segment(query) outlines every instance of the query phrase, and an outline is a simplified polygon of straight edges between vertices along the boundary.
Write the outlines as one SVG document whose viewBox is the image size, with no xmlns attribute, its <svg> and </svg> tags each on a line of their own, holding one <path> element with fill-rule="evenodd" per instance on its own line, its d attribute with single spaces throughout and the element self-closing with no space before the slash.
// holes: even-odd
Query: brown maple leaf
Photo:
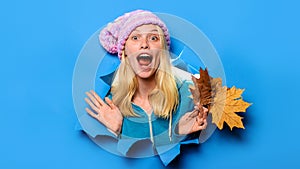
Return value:
<svg viewBox="0 0 300 169">
<path fill-rule="evenodd" d="M 193 75 L 192 78 L 192 80 L 194 84 L 195 85 L 190 85 L 189 88 L 192 94 L 191 98 L 193 99 L 194 105 L 198 105 L 196 104 L 200 103 L 200 97 L 199 88 L 197 84 L 197 77 L 196 79 Z"/>
<path fill-rule="evenodd" d="M 199 71 L 200 73 L 200 78 L 195 78 L 197 77 L 192 76 L 192 80 L 195 86 L 190 86 L 190 90 L 192 94 L 194 103 L 196 106 L 198 102 L 199 104 L 208 108 L 210 107 L 211 100 L 212 96 L 211 91 L 211 79 L 208 73 L 208 71 L 207 69 L 203 70 L 201 67 Z"/>
</svg>

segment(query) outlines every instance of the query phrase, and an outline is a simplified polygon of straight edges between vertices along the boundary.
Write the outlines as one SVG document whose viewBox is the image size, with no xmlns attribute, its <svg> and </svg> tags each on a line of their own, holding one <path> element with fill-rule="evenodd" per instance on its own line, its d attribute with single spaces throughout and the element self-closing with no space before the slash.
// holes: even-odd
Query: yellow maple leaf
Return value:
<svg viewBox="0 0 300 169">
<path fill-rule="evenodd" d="M 235 127 L 240 128 L 244 128 L 243 122 L 242 121 L 242 117 L 241 117 L 235 113 L 238 112 L 245 112 L 246 110 L 251 104 L 244 101 L 243 101 L 241 96 L 244 90 L 243 89 L 239 89 L 233 86 L 232 88 L 227 88 L 226 86 L 222 87 L 220 85 L 216 85 L 214 90 L 216 91 L 214 96 L 213 99 L 212 108 L 211 106 L 210 112 L 212 115 L 212 122 L 215 123 L 220 130 L 224 128 L 223 127 L 224 122 L 227 123 L 231 130 Z"/>
<path fill-rule="evenodd" d="M 218 88 L 214 88 L 214 95 L 209 112 L 210 113 L 212 114 L 212 122 L 216 124 L 218 127 L 218 123 L 222 120 L 223 116 L 223 112 L 225 107 L 226 101 L 226 95 L 227 87 L 225 86 L 223 87 L 221 86 L 216 87 Z M 221 128 L 219 127 L 219 129 L 223 129 Z"/>
</svg>

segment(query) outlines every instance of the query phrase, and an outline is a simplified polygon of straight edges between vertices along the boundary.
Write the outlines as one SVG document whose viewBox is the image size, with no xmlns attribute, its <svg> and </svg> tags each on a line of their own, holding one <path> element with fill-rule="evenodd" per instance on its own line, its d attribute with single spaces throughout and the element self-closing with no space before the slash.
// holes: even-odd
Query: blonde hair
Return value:
<svg viewBox="0 0 300 169">
<path fill-rule="evenodd" d="M 161 52 L 161 56 L 159 56 L 159 64 L 158 68 L 155 73 L 156 88 L 151 91 L 149 95 L 149 101 L 156 116 L 166 119 L 169 118 L 176 109 L 179 102 L 179 97 L 178 90 L 176 84 L 175 78 L 171 70 L 170 55 L 168 51 L 165 39 L 161 28 L 157 25 L 161 41 L 163 47 L 165 52 Z M 136 90 L 137 90 L 138 86 L 136 75 L 133 70 L 128 61 L 128 59 L 125 55 L 123 50 L 122 56 L 121 63 L 117 72 L 116 73 L 114 82 L 112 86 L 112 92 L 113 100 L 114 104 L 118 107 L 124 116 L 139 116 L 132 110 L 132 100 Z"/>
</svg>

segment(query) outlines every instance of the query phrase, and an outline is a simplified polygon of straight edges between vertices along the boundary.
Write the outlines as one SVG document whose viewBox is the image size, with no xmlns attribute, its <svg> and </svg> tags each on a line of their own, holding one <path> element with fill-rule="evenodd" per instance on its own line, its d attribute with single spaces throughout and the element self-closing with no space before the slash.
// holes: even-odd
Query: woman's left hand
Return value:
<svg viewBox="0 0 300 169">
<path fill-rule="evenodd" d="M 177 133 L 181 135 L 188 134 L 205 129 L 207 126 L 207 117 L 208 109 L 204 107 L 200 106 L 195 106 L 195 109 L 191 112 L 189 112 L 182 116 L 180 120 L 179 121 L 177 128 Z"/>
</svg>

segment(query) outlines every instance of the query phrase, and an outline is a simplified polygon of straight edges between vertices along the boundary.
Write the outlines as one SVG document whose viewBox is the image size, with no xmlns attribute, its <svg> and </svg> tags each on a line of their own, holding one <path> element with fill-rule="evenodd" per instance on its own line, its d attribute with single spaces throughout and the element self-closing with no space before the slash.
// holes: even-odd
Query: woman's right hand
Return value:
<svg viewBox="0 0 300 169">
<path fill-rule="evenodd" d="M 116 134 L 120 134 L 122 127 L 123 117 L 120 111 L 117 106 L 115 106 L 111 100 L 107 97 L 105 99 L 106 103 L 103 101 L 95 91 L 91 90 L 92 91 L 86 92 L 87 97 L 89 98 L 85 98 L 86 103 L 91 107 L 91 109 L 87 108 L 85 109 L 87 113 L 91 116 L 96 119 L 104 125 L 110 130 Z"/>
<path fill-rule="evenodd" d="M 202 106 L 198 105 L 197 105 L 193 108 L 195 108 L 192 112 L 188 112 L 181 117 L 178 124 L 177 129 L 178 134 L 184 135 L 188 134 L 202 130 L 206 129 L 207 125 L 207 117 L 208 109 Z"/>
</svg>

